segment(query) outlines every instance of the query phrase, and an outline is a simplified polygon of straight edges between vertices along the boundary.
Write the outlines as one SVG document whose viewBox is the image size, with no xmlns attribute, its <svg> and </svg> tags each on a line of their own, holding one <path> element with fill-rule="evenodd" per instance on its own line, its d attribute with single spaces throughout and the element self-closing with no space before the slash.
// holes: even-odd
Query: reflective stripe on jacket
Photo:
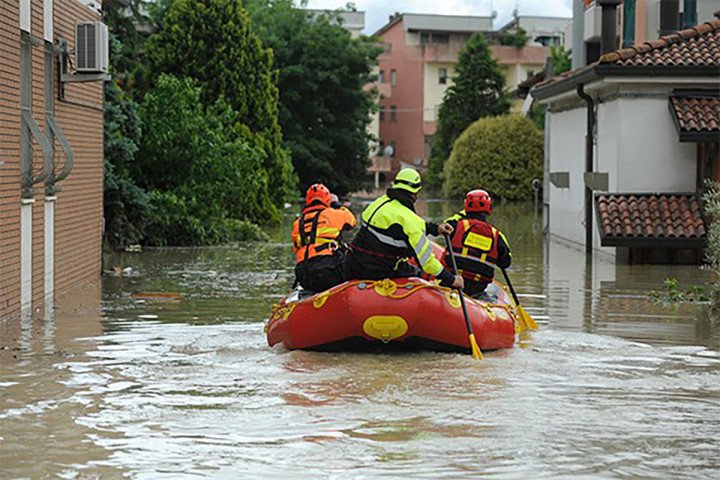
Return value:
<svg viewBox="0 0 720 480">
<path fill-rule="evenodd" d="M 410 209 L 403 205 L 400 201 L 391 199 L 387 195 L 383 195 L 368 206 L 362 214 L 362 227 L 352 243 L 359 251 L 376 254 L 382 257 L 394 258 L 398 261 L 407 258 L 416 258 L 419 266 L 427 273 L 434 276 L 439 275 L 443 269 L 442 265 L 433 254 L 431 244 L 426 235 L 426 222 Z"/>
<path fill-rule="evenodd" d="M 331 255 L 337 249 L 340 236 L 343 230 L 351 228 L 357 223 L 354 216 L 347 208 L 343 207 L 336 209 L 320 205 L 315 205 L 305 208 L 298 219 L 294 222 L 292 235 L 293 247 L 298 263 L 320 255 Z"/>
</svg>

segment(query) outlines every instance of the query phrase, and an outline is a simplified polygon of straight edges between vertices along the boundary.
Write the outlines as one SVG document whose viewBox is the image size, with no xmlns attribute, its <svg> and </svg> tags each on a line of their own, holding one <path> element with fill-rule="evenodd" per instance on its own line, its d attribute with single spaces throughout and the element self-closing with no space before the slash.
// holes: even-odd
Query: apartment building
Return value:
<svg viewBox="0 0 720 480">
<path fill-rule="evenodd" d="M 528 44 L 538 46 L 565 46 L 565 30 L 572 19 L 567 17 L 550 17 L 523 15 L 515 14 L 509 22 L 497 31 L 501 35 L 506 32 L 514 33 L 522 29 L 526 34 L 529 40 Z"/>
<path fill-rule="evenodd" d="M 549 48 L 539 43 L 522 47 L 509 46 L 497 44 L 498 33 L 493 31 L 493 17 L 408 14 L 393 15 L 387 24 L 374 34 L 383 41 L 385 51 L 379 56 L 378 85 L 380 91 L 379 134 L 378 152 L 380 157 L 390 157 L 391 171 L 397 171 L 404 165 L 422 168 L 427 165 L 433 136 L 437 128 L 437 114 L 447 88 L 451 86 L 458 54 L 473 33 L 483 33 L 492 41 L 491 52 L 505 72 L 508 91 L 514 90 L 520 82 L 542 69 L 550 52 Z"/>
<path fill-rule="evenodd" d="M 94 47 L 103 46 L 103 32 L 98 3 L 88 0 L 19 0 L 0 3 L 0 318 L 13 317 L 45 304 L 52 304 L 55 294 L 61 294 L 87 281 L 99 279 L 101 264 L 102 205 L 103 187 L 103 81 L 106 77 L 107 49 L 98 48 L 92 53 L 76 44 L 76 23 L 85 24 L 79 29 L 85 40 L 95 33 L 100 43 L 91 43 Z"/>
</svg>

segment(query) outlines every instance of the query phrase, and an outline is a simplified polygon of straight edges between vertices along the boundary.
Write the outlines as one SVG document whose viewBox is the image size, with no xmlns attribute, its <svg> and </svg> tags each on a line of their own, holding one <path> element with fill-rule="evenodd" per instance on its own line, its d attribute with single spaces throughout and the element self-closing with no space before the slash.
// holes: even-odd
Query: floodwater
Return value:
<svg viewBox="0 0 720 480">
<path fill-rule="evenodd" d="M 56 309 L 0 324 L 0 478 L 85 478 L 184 479 L 207 478 L 551 478 L 720 478 L 720 333 L 698 304 L 655 304 L 647 294 L 661 290 L 665 277 L 677 278 L 683 285 L 707 285 L 709 275 L 691 266 L 615 266 L 598 258 L 589 268 L 581 251 L 543 238 L 533 226 L 532 205 L 504 205 L 493 216 L 513 246 L 515 262 L 511 275 L 523 303 L 542 328 L 519 348 L 487 354 L 482 362 L 459 354 L 411 353 L 386 355 L 291 352 L 266 346 L 263 330 L 271 305 L 280 299 L 293 283 L 289 223 L 273 234 L 273 243 L 232 248 L 154 250 L 107 257 L 101 286 L 88 286 L 56 300 Z M 453 211 L 453 203 L 424 202 L 419 212 L 435 219 Z"/>
</svg>

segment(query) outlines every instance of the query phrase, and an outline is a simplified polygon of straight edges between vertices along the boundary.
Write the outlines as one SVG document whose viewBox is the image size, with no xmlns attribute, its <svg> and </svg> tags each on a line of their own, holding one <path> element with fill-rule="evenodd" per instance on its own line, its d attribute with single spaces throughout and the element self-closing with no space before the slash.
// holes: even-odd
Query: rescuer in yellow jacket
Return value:
<svg viewBox="0 0 720 480">
<path fill-rule="evenodd" d="M 462 277 L 455 275 L 445 268 L 434 255 L 431 244 L 426 234 L 452 233 L 452 227 L 447 224 L 438 225 L 425 221 L 414 212 L 414 204 L 422 184 L 420 174 L 413 169 L 403 169 L 397 175 L 391 187 L 386 193 L 368 206 L 363 213 L 361 228 L 351 243 L 345 264 L 346 278 L 351 279 L 378 279 L 421 276 L 423 272 L 440 279 L 442 285 L 463 288 Z M 411 258 L 415 258 L 420 268 L 415 267 L 406 261 Z"/>
<path fill-rule="evenodd" d="M 353 214 L 346 208 L 339 205 L 325 186 L 321 184 L 313 184 L 306 193 L 306 204 L 298 219 L 294 222 L 292 235 L 293 247 L 297 261 L 295 272 L 297 281 L 304 289 L 318 292 L 326 290 L 344 281 L 343 267 L 344 259 L 344 250 L 340 244 L 342 232 L 355 226 L 356 220 Z"/>
</svg>

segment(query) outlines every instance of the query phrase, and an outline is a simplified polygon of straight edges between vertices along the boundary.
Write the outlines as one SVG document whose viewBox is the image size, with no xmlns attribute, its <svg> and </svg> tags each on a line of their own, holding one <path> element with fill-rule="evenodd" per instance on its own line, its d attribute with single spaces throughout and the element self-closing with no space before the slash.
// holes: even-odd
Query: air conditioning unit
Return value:
<svg viewBox="0 0 720 480">
<path fill-rule="evenodd" d="M 107 73 L 109 64 L 109 40 L 108 27 L 104 24 L 100 22 L 83 22 L 76 24 L 75 33 L 75 55 L 76 71 L 79 73 Z"/>
</svg>

